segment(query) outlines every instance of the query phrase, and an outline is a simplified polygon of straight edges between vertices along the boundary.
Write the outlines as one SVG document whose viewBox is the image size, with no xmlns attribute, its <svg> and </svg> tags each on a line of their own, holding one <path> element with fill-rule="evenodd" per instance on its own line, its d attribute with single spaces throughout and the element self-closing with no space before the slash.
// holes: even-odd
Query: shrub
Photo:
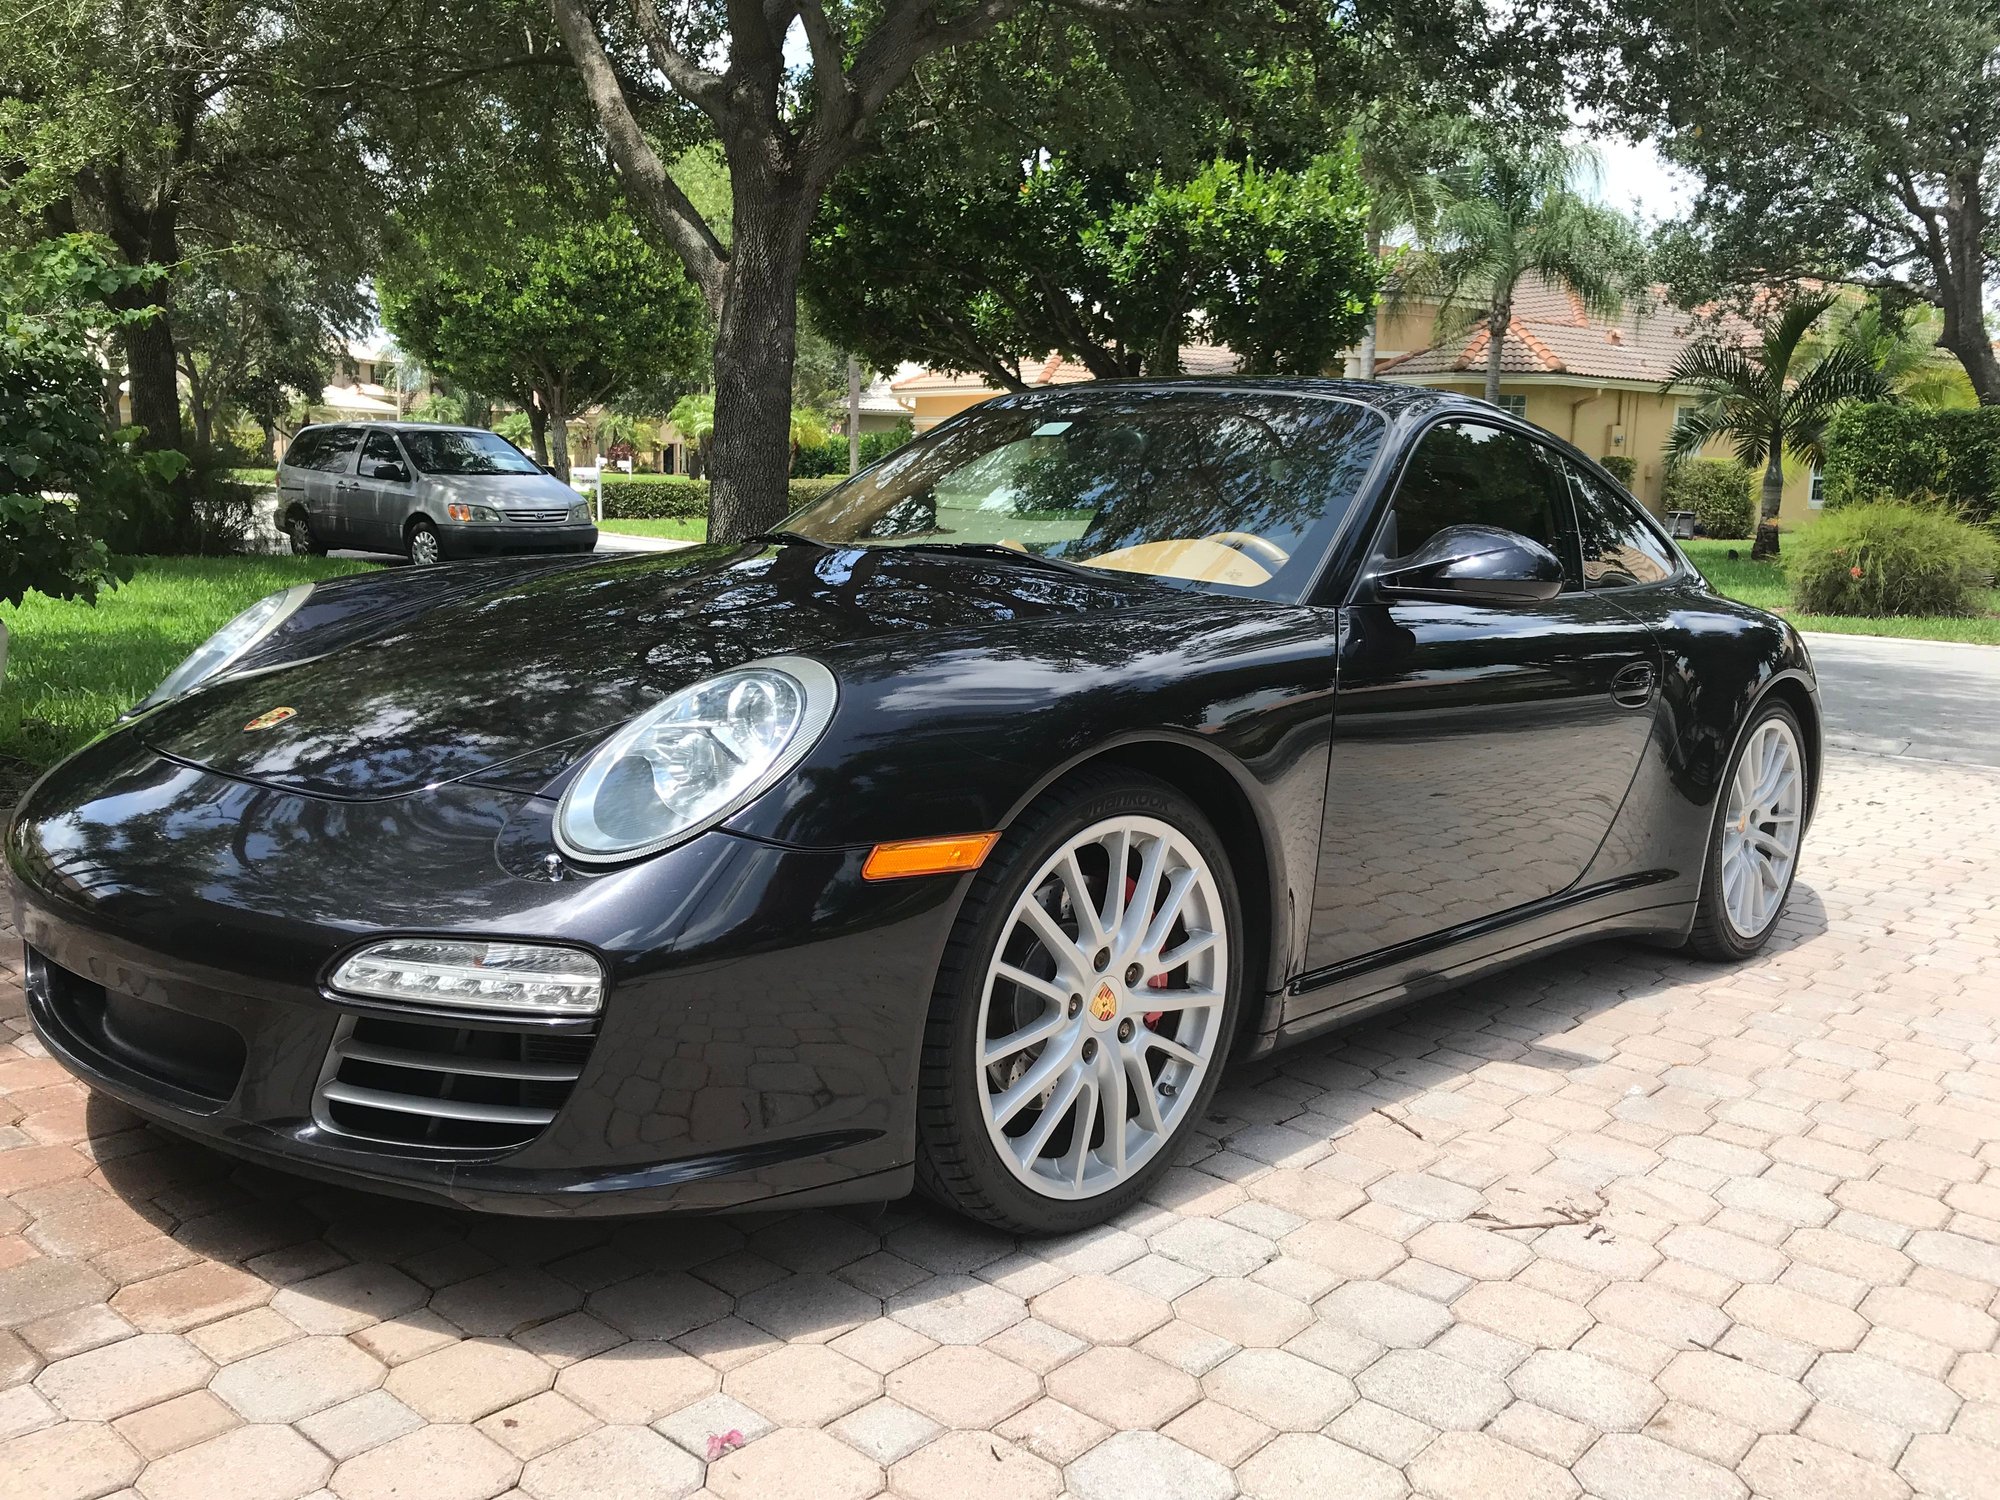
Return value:
<svg viewBox="0 0 2000 1500">
<path fill-rule="evenodd" d="M 827 477 L 847 478 L 848 444 L 843 434 L 818 448 L 801 448 L 794 458 L 792 472 L 793 478 Z M 906 418 L 889 430 L 862 433 L 859 445 L 859 464 L 866 469 L 910 441 L 913 431 L 911 422 Z"/>
<path fill-rule="evenodd" d="M 1635 459 L 1622 455 L 1604 455 L 1599 461 L 1603 468 L 1628 490 L 1632 490 L 1637 474 L 1637 464 Z"/>
<path fill-rule="evenodd" d="M 683 476 L 639 475 L 628 476 L 606 475 L 604 482 L 604 513 L 607 519 L 704 519 L 709 514 L 709 485 L 706 480 Z"/>
<path fill-rule="evenodd" d="M 1752 472 L 1732 460 L 1691 458 L 1678 460 L 1668 465 L 1663 482 L 1663 508 L 1669 511 L 1693 511 L 1701 533 L 1710 537 L 1734 539 L 1750 537 L 1756 525 L 1756 497 Z"/>
<path fill-rule="evenodd" d="M 1990 586 L 2000 559 L 2000 548 L 1989 533 L 1941 509 L 1903 504 L 1856 505 L 1826 515 L 1796 538 L 1791 549 L 1789 571 L 1794 601 L 1807 612 L 1868 616 L 1954 616 L 1980 613 L 1982 590 Z"/>
<path fill-rule="evenodd" d="M 604 488 L 604 514 L 607 519 L 706 519 L 709 509 L 709 482 L 703 479 L 680 476 L 633 476 L 606 476 Z M 843 474 L 833 477 L 792 479 L 788 483 L 788 507 L 795 510 L 816 499 L 847 479 Z"/>
<path fill-rule="evenodd" d="M 2000 407 L 1942 410 L 1887 403 L 1868 403 L 1843 406 L 1829 425 L 1823 479 L 1828 508 L 1933 497 L 1976 521 L 1988 521 L 2000 513 Z"/>
</svg>

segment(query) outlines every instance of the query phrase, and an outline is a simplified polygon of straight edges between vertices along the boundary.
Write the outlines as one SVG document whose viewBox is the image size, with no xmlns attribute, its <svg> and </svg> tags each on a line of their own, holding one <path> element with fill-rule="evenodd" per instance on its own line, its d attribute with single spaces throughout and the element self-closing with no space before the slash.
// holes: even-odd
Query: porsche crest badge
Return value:
<svg viewBox="0 0 2000 1500">
<path fill-rule="evenodd" d="M 289 706 L 280 706 L 271 709 L 252 718 L 243 726 L 244 732 L 253 732 L 271 728 L 277 724 L 296 716 L 297 710 Z"/>
<path fill-rule="evenodd" d="M 1090 1003 L 1091 1014 L 1099 1022 L 1109 1021 L 1117 1012 L 1117 999 L 1114 991 L 1108 982 L 1101 982 Z"/>
</svg>

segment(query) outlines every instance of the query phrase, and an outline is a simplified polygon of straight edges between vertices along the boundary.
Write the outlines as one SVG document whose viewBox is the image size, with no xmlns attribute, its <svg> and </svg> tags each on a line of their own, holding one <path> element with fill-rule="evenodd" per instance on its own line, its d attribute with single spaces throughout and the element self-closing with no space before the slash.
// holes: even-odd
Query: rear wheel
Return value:
<svg viewBox="0 0 2000 1500">
<path fill-rule="evenodd" d="M 1782 914 L 1795 876 L 1804 828 L 1808 789 L 1807 770 L 1797 718 L 1787 706 L 1773 703 L 1763 708 L 1743 737 L 1722 793 L 1719 814 L 1712 834 L 1697 916 L 1688 946 L 1702 956 L 1719 960 L 1744 959 L 1764 947 Z"/>
<path fill-rule="evenodd" d="M 969 1215 L 1019 1233 L 1063 1233 L 1101 1222 L 1133 1203 L 1170 1164 L 1217 1085 L 1239 1009 L 1241 916 L 1228 858 L 1201 811 L 1175 789 L 1149 778 L 1108 774 L 1076 779 L 1019 818 L 974 883 L 947 949 L 927 1025 L 920 1088 L 918 1180 L 929 1194 Z"/>
<path fill-rule="evenodd" d="M 285 529 L 293 555 L 312 556 L 325 555 L 327 547 L 314 536 L 307 515 L 301 511 L 294 511 L 286 518 Z"/>
<path fill-rule="evenodd" d="M 440 563 L 443 559 L 441 540 L 435 528 L 429 521 L 419 518 L 410 523 L 406 539 L 408 556 L 414 565 L 425 566 Z"/>
</svg>

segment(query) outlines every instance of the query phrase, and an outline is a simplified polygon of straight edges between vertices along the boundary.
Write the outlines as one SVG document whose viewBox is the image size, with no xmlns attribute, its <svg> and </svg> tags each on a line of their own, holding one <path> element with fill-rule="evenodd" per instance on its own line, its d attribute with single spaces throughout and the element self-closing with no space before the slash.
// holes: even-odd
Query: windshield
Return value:
<svg viewBox="0 0 2000 1500">
<path fill-rule="evenodd" d="M 1385 423 L 1365 406 L 1284 395 L 1182 390 L 1079 393 L 1070 399 L 991 402 L 906 447 L 787 522 L 794 532 L 831 545 L 1006 548 L 1092 568 L 1147 575 L 1179 586 L 1262 598 L 1297 599 L 1308 586 L 1380 448 Z"/>
<path fill-rule="evenodd" d="M 535 463 L 505 439 L 492 432 L 415 430 L 398 434 L 412 462 L 424 473 L 450 475 L 536 474 L 542 472 Z"/>
</svg>

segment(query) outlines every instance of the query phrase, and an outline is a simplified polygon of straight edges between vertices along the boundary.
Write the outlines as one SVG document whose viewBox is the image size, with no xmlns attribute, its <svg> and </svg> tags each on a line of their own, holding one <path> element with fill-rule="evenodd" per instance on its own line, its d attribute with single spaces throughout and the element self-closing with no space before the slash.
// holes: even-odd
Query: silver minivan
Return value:
<svg viewBox="0 0 2000 1500">
<path fill-rule="evenodd" d="M 296 553 L 322 553 L 335 547 L 402 553 L 419 565 L 482 552 L 590 552 L 598 542 L 588 503 L 501 436 L 484 429 L 405 423 L 392 425 L 334 424 L 307 426 L 295 436 L 278 468 L 279 520 Z"/>
</svg>

